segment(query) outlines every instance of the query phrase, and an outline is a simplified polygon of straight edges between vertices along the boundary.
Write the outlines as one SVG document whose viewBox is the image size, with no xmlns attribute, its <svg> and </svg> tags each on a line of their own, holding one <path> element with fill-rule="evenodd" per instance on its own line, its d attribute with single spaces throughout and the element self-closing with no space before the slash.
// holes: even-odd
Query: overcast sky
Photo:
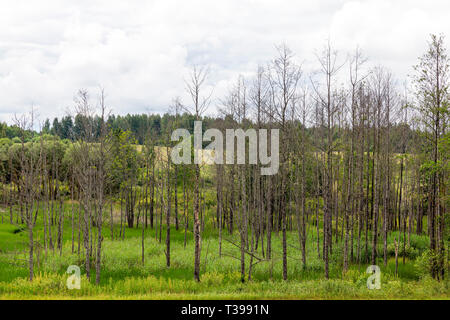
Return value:
<svg viewBox="0 0 450 320">
<path fill-rule="evenodd" d="M 315 69 L 314 51 L 323 46 L 328 37 L 342 53 L 342 57 L 359 45 L 372 64 L 381 64 L 389 68 L 402 82 L 425 49 L 430 33 L 443 33 L 450 44 L 450 2 L 446 0 L 439 1 L 407 0 L 363 0 L 359 1 L 327 0 L 312 1 L 238 0 L 141 1 L 83 0 L 74 1 L 52 0 L 27 1 L 23 0 L 0 0 L 0 121 L 11 122 L 13 114 L 28 111 L 33 104 L 37 109 L 42 122 L 46 117 L 63 116 L 73 105 L 73 97 L 79 88 L 89 89 L 94 98 L 100 85 L 105 88 L 108 105 L 115 114 L 165 112 L 174 97 L 180 96 L 187 105 L 184 80 L 190 67 L 195 64 L 208 64 L 211 70 L 209 86 L 214 87 L 213 101 L 210 112 L 214 112 L 215 105 L 239 75 L 251 76 L 257 65 L 265 63 L 274 57 L 276 44 L 287 43 L 308 72 Z"/>
</svg>

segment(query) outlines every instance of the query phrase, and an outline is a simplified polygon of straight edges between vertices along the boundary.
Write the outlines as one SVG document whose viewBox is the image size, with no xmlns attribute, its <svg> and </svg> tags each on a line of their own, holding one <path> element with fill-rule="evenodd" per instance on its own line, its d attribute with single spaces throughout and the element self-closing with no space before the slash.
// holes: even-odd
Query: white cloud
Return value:
<svg viewBox="0 0 450 320">
<path fill-rule="evenodd" d="M 402 80 L 425 49 L 429 33 L 446 33 L 450 28 L 448 16 L 450 4 L 446 1 L 425 2 L 416 0 L 318 1 L 231 0 L 223 1 L 198 0 L 184 1 L 113 1 L 97 0 L 67 1 L 43 0 L 38 3 L 21 0 L 1 0 L 0 5 L 0 120 L 11 122 L 11 114 L 26 111 L 32 104 L 38 107 L 41 121 L 47 117 L 62 116 L 73 103 L 73 96 L 80 87 L 90 89 L 94 97 L 100 84 L 106 89 L 109 104 L 115 113 L 140 112 L 164 112 L 174 96 L 180 96 L 187 102 L 183 80 L 192 64 L 209 64 L 212 70 L 210 85 L 215 86 L 214 97 L 220 99 L 230 82 L 240 74 L 248 74 L 254 71 L 258 63 L 264 63 L 273 58 L 275 51 L 274 45 L 283 42 L 289 45 L 308 71 L 315 68 L 313 51 L 320 48 L 329 36 L 338 49 L 350 52 L 358 43 L 372 63 L 386 65 Z"/>
</svg>

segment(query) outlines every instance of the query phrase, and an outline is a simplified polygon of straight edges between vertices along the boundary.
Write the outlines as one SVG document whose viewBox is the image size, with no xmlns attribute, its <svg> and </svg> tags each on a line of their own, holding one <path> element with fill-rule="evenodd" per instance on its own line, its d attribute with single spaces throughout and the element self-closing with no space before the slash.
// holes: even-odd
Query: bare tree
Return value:
<svg viewBox="0 0 450 320">
<path fill-rule="evenodd" d="M 326 154 L 326 161 L 324 175 L 324 242 L 323 246 L 325 266 L 325 277 L 329 279 L 329 251 L 332 241 L 332 226 L 331 222 L 333 209 L 333 169 L 332 164 L 335 145 L 333 137 L 334 126 L 334 118 L 337 111 L 337 105 L 334 98 L 333 89 L 335 77 L 344 64 L 337 64 L 338 53 L 332 49 L 331 42 L 328 41 L 321 54 L 317 54 L 317 59 L 320 65 L 320 71 L 325 79 L 325 89 L 321 93 L 316 83 L 312 82 L 317 101 L 323 109 L 321 113 L 323 112 L 324 126 L 326 131 L 325 144 L 318 148 Z"/>
<path fill-rule="evenodd" d="M 34 240 L 34 226 L 35 228 L 39 207 L 39 200 L 38 195 L 40 191 L 40 185 L 39 181 L 42 156 L 42 147 L 37 154 L 34 154 L 31 145 L 27 145 L 26 140 L 27 131 L 28 132 L 33 129 L 35 118 L 34 110 L 32 109 L 29 115 L 15 116 L 14 122 L 19 129 L 20 135 L 20 151 L 18 155 L 20 167 L 20 175 L 18 178 L 18 187 L 21 191 L 21 200 L 23 201 L 24 209 L 21 215 L 21 219 L 25 222 L 29 238 L 28 244 L 29 258 L 28 262 L 29 270 L 29 280 L 32 281 L 34 276 L 34 249 L 35 245 Z"/>
<path fill-rule="evenodd" d="M 202 115 L 206 110 L 209 104 L 212 92 L 208 95 L 204 96 L 202 92 L 209 73 L 207 68 L 195 66 L 192 70 L 190 75 L 190 79 L 186 81 L 187 90 L 192 100 L 193 106 L 187 110 L 194 114 L 196 121 L 200 121 Z M 194 277 L 196 281 L 200 281 L 200 268 L 201 246 L 200 221 L 199 219 L 200 205 L 200 165 L 195 163 L 193 165 L 195 174 L 194 189 L 194 244 L 195 248 L 194 255 Z M 194 152 L 200 152 L 201 146 L 194 145 Z"/>
</svg>

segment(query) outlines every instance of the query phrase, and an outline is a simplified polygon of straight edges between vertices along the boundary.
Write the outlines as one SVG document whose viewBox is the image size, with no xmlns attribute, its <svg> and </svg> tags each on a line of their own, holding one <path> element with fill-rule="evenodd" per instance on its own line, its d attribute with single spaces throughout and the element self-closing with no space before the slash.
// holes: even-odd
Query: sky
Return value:
<svg viewBox="0 0 450 320">
<path fill-rule="evenodd" d="M 276 45 L 284 43 L 295 53 L 295 58 L 308 75 L 318 68 L 315 56 L 329 39 L 343 59 L 359 45 L 371 65 L 382 65 L 388 68 L 400 82 L 405 81 L 417 59 L 426 49 L 430 33 L 443 34 L 448 38 L 450 31 L 450 2 L 446 0 L 361 0 L 357 1 L 329 0 L 302 1 L 296 0 L 191 0 L 187 1 L 161 0 L 146 1 L 82 0 L 75 1 L 55 0 L 26 1 L 22 0 L 0 0 L 0 121 L 11 123 L 14 115 L 29 111 L 33 106 L 42 122 L 47 118 L 60 117 L 73 112 L 75 95 L 80 88 L 89 90 L 94 106 L 101 86 L 106 91 L 106 105 L 114 114 L 141 113 L 165 113 L 175 97 L 180 97 L 184 104 L 190 105 L 185 82 L 193 65 L 209 66 L 210 74 L 204 90 L 213 94 L 208 114 L 214 114 L 222 99 L 239 75 L 251 78 L 259 64 L 266 64 L 276 56 Z"/>
</svg>

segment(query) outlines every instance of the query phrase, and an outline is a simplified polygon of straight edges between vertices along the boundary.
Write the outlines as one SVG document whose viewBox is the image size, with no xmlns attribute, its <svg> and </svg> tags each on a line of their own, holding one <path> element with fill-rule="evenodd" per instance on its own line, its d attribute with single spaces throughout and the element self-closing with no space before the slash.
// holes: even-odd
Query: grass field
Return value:
<svg viewBox="0 0 450 320">
<path fill-rule="evenodd" d="M 281 234 L 273 233 L 273 244 L 274 260 L 264 261 L 254 266 L 251 280 L 241 284 L 239 252 L 230 242 L 223 240 L 222 254 L 219 258 L 219 244 L 217 231 L 207 227 L 202 235 L 201 283 L 193 281 L 193 251 L 192 231 L 188 231 L 187 246 L 184 247 L 184 227 L 177 231 L 172 227 L 171 242 L 171 267 L 166 267 L 164 228 L 161 243 L 155 237 L 155 230 L 147 228 L 145 244 L 145 265 L 141 260 L 141 229 L 127 229 L 125 240 L 111 240 L 109 226 L 105 225 L 103 232 L 104 236 L 101 281 L 99 286 L 89 282 L 85 276 L 83 265 L 83 255 L 77 255 L 77 233 L 75 233 L 75 251 L 72 255 L 71 240 L 70 205 L 66 203 L 66 221 L 64 229 L 64 245 L 61 257 L 58 250 L 49 250 L 45 259 L 43 249 L 39 251 L 36 260 L 35 278 L 33 282 L 28 282 L 27 256 L 26 252 L 28 236 L 27 231 L 20 227 L 6 223 L 0 224 L 0 299 L 450 299 L 450 285 L 449 280 L 438 282 L 429 278 L 421 267 L 420 258 L 428 243 L 427 236 L 412 235 L 408 249 L 406 263 L 402 264 L 402 256 L 400 251 L 398 276 L 394 276 L 395 260 L 391 255 L 386 268 L 381 259 L 377 262 L 381 269 L 381 290 L 371 290 L 367 288 L 367 264 L 352 264 L 346 274 L 342 273 L 343 251 L 339 244 L 335 245 L 331 259 L 330 280 L 325 280 L 323 262 L 318 256 L 315 241 L 316 234 L 313 225 L 308 228 L 307 266 L 303 269 L 296 232 L 288 233 L 288 281 L 282 281 Z M 82 277 L 81 290 L 69 290 L 65 284 L 69 276 L 66 272 L 69 265 L 81 266 Z M 39 220 L 35 232 L 35 240 L 42 241 L 43 225 Z M 239 234 L 230 235 L 225 232 L 224 239 L 238 241 Z M 392 256 L 393 234 L 389 239 L 389 251 Z M 257 255 L 262 256 L 260 247 Z"/>
</svg>

